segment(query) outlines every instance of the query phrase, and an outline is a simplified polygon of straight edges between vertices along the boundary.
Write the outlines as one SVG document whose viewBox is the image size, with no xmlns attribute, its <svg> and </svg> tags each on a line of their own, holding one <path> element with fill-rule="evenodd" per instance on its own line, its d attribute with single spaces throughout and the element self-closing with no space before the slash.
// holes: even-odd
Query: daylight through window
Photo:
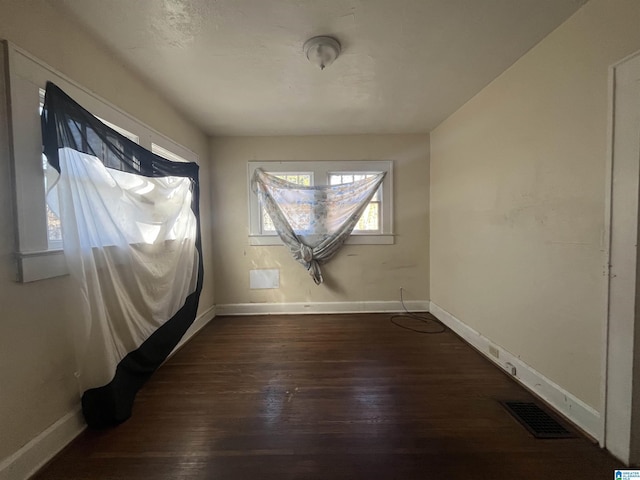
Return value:
<svg viewBox="0 0 640 480">
<path fill-rule="evenodd" d="M 250 243 L 254 245 L 276 245 L 281 244 L 272 220 L 256 195 L 251 192 L 250 179 L 255 169 L 259 168 L 274 176 L 294 184 L 308 186 L 348 184 L 372 177 L 381 172 L 386 172 L 387 176 L 360 218 L 348 243 L 379 243 L 386 244 L 393 243 L 392 228 L 392 162 L 387 161 L 303 162 L 249 162 L 248 181 L 250 216 Z M 293 207 L 290 205 L 284 213 L 294 231 L 303 233 L 309 229 L 313 212 L 310 204 L 301 203 Z"/>
</svg>

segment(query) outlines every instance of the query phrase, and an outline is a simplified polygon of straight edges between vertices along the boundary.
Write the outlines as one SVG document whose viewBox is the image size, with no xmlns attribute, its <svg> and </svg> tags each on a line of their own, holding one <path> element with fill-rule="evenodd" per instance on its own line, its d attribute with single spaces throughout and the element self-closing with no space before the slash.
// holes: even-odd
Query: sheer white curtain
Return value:
<svg viewBox="0 0 640 480">
<path fill-rule="evenodd" d="M 97 158 L 69 148 L 59 150 L 60 177 L 56 184 L 57 195 L 51 195 L 50 205 L 61 219 L 66 260 L 71 274 L 78 282 L 82 295 L 84 334 L 80 340 L 79 382 L 83 390 L 109 383 L 120 360 L 143 343 L 152 333 L 179 310 L 196 287 L 198 260 L 195 246 L 196 218 L 191 209 L 191 183 L 188 178 L 172 177 L 149 178 L 108 168 Z"/>
<path fill-rule="evenodd" d="M 60 217 L 65 256 L 70 272 L 78 287 L 77 304 L 82 306 L 82 315 L 74 319 L 80 332 L 77 345 L 79 383 L 83 390 L 82 403 L 85 418 L 91 427 L 105 427 L 120 423 L 128 418 L 137 391 L 167 357 L 195 319 L 202 285 L 203 273 L 198 201 L 199 197 L 198 166 L 194 163 L 172 162 L 152 153 L 108 127 L 75 102 L 56 86 L 48 83 L 41 117 L 44 152 L 52 174 L 58 174 L 55 184 L 56 195 L 48 195 L 51 207 Z"/>
</svg>

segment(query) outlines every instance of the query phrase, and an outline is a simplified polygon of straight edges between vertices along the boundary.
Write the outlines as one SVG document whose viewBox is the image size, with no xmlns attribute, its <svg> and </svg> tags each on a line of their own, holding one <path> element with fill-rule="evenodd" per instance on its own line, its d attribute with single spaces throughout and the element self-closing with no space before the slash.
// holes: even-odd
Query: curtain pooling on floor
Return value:
<svg viewBox="0 0 640 480">
<path fill-rule="evenodd" d="M 48 205 L 60 218 L 65 256 L 70 273 L 79 286 L 78 303 L 82 305 L 82 318 L 77 319 L 78 378 L 83 392 L 82 401 L 83 413 L 89 426 L 99 428 L 115 425 L 129 418 L 136 393 L 178 343 L 195 318 L 202 286 L 203 272 L 200 231 L 198 165 L 194 163 L 172 162 L 156 155 L 111 129 L 74 101 L 54 84 L 48 83 L 41 117 L 44 152 L 55 178 L 46 183 L 55 186 L 48 193 Z"/>
</svg>

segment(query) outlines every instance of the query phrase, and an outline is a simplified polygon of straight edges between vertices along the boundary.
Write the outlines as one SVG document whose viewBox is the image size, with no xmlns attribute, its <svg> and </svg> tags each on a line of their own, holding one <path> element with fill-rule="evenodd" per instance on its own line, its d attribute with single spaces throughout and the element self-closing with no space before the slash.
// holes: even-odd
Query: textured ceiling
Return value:
<svg viewBox="0 0 640 480">
<path fill-rule="evenodd" d="M 587 1 L 580 0 L 48 0 L 77 19 L 176 106 L 211 135 L 282 135 L 428 132 L 489 83 Z M 322 72 L 307 62 L 301 48 L 306 38 L 323 34 L 333 35 L 341 41 L 344 51 L 334 64 Z"/>
</svg>

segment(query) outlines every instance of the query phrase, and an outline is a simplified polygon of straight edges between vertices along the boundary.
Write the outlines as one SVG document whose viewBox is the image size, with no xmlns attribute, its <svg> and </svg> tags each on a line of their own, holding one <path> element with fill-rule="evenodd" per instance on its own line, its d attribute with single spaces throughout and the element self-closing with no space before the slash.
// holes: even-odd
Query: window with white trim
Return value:
<svg viewBox="0 0 640 480">
<path fill-rule="evenodd" d="M 50 208 L 49 201 L 45 201 L 46 214 L 48 250 L 53 251 L 62 250 L 63 246 L 62 239 L 62 230 L 60 220 L 54 211 Z M 50 200 L 53 197 L 57 197 L 58 193 L 55 183 L 49 187 L 49 165 L 46 157 L 43 153 L 42 158 L 44 181 L 44 186 L 46 198 Z M 139 137 L 136 135 L 104 119 L 96 117 L 103 123 L 109 127 L 135 143 L 139 143 Z M 39 88 L 39 114 L 41 114 L 44 106 L 45 94 L 45 89 Z"/>
<path fill-rule="evenodd" d="M 352 234 L 367 233 L 380 233 L 382 225 L 381 210 L 381 186 L 375 194 L 360 218 L 358 223 L 354 229 Z M 375 173 L 339 172 L 339 173 L 329 173 L 329 184 L 336 185 L 350 183 L 368 178 L 374 177 Z"/>
<path fill-rule="evenodd" d="M 16 216 L 18 281 L 28 282 L 67 274 L 66 264 L 62 252 L 62 236 L 59 221 L 46 203 L 46 162 L 42 154 L 40 115 L 46 82 L 52 81 L 62 88 L 104 123 L 124 136 L 159 155 L 174 161 L 197 162 L 197 155 L 147 126 L 138 120 L 94 94 L 23 50 L 6 41 L 0 42 L 0 81 L 8 81 L 8 101 L 11 106 L 10 135 L 13 168 Z M 8 66 L 8 75 L 1 70 Z"/>
<path fill-rule="evenodd" d="M 178 162 L 190 162 L 187 159 L 167 149 L 160 146 L 155 143 L 152 143 L 151 148 L 152 153 L 171 161 Z"/>
<path fill-rule="evenodd" d="M 386 171 L 385 180 L 368 205 L 347 243 L 354 244 L 393 244 L 393 196 L 392 161 L 317 161 L 311 162 L 284 161 L 280 162 L 248 162 L 249 222 L 249 244 L 254 245 L 282 245 L 270 218 L 256 194 L 251 190 L 251 180 L 256 169 L 261 168 L 266 172 L 293 183 L 310 186 L 317 185 L 335 185 L 357 181 Z M 310 219 L 311 211 L 305 211 L 305 205 L 300 205 L 300 212 L 296 212 L 294 221 L 298 223 L 297 227 L 293 225 L 294 229 L 303 229 L 305 219 Z"/>
</svg>

